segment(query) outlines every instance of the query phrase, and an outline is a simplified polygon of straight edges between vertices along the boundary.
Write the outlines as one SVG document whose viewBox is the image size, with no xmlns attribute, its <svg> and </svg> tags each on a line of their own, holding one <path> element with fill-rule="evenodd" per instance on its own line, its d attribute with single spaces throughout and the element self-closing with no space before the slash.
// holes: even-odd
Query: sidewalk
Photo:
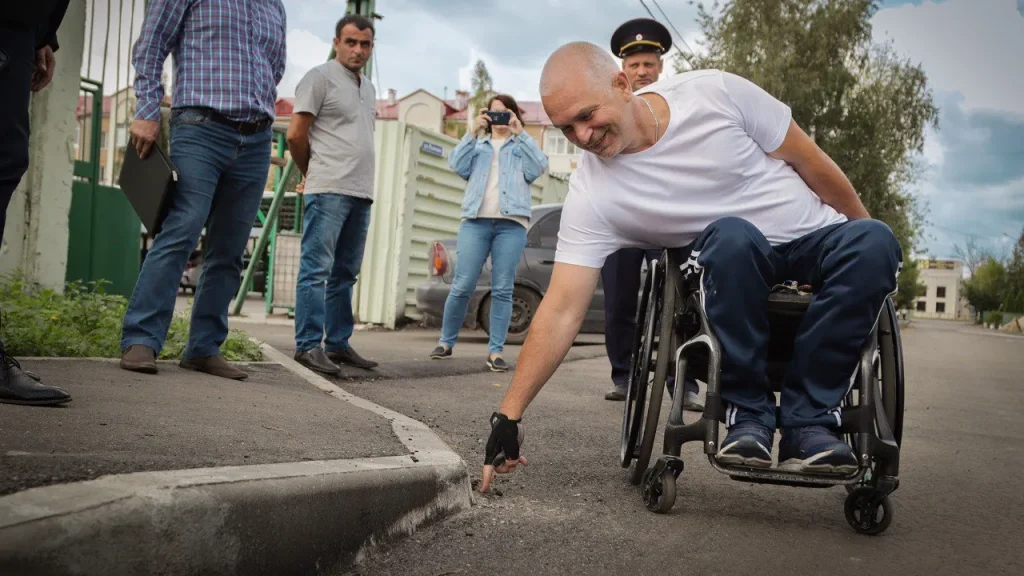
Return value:
<svg viewBox="0 0 1024 576">
<path fill-rule="evenodd" d="M 415 327 L 408 327 L 398 330 L 357 327 L 350 340 L 350 344 L 361 356 L 381 363 L 376 369 L 368 370 L 344 366 L 339 377 L 328 377 L 335 381 L 422 378 L 465 375 L 489 370 L 485 364 L 488 353 L 488 335 L 482 330 L 471 331 L 463 330 L 450 358 L 439 360 L 431 360 L 428 355 L 437 344 L 440 330 Z M 295 350 L 294 322 L 282 313 L 268 316 L 263 312 L 263 302 L 250 297 L 243 306 L 242 315 L 229 317 L 230 328 L 244 331 L 257 340 L 264 342 L 293 358 Z M 566 361 L 605 357 L 606 353 L 603 334 L 580 334 L 566 357 Z M 505 359 L 514 370 L 521 345 L 506 345 L 504 353 Z M 178 309 L 187 307 L 187 299 L 178 297 Z"/>
<path fill-rule="evenodd" d="M 471 506 L 467 465 L 424 424 L 356 397 L 295 363 L 290 357 L 264 345 L 265 363 L 239 364 L 251 377 L 241 383 L 181 369 L 174 363 L 161 362 L 159 375 L 145 375 L 122 371 L 115 360 L 23 359 L 21 364 L 47 381 L 67 386 L 75 399 L 57 409 L 0 405 L 0 574 L 309 573 L 347 566 L 376 545 L 409 534 L 424 522 L 435 521 Z"/>
<path fill-rule="evenodd" d="M 57 409 L 0 405 L 0 574 L 311 573 L 345 569 L 377 546 L 409 535 L 425 523 L 438 521 L 472 506 L 468 465 L 426 425 L 350 394 L 342 388 L 351 380 L 416 379 L 486 372 L 487 337 L 482 331 L 463 335 L 451 359 L 432 361 L 426 356 L 436 343 L 436 329 L 357 330 L 351 341 L 361 354 L 382 363 L 377 370 L 346 369 L 342 378 L 324 378 L 293 361 L 294 330 L 289 319 L 232 318 L 230 324 L 264 343 L 264 362 L 238 364 L 251 375 L 245 382 L 230 381 L 179 368 L 175 362 L 160 362 L 160 374 L 148 375 L 121 371 L 115 359 L 21 359 L 23 367 L 72 392 L 74 401 Z M 581 335 L 565 360 L 604 357 L 603 335 Z M 514 368 L 520 346 L 507 346 L 505 357 Z"/>
</svg>

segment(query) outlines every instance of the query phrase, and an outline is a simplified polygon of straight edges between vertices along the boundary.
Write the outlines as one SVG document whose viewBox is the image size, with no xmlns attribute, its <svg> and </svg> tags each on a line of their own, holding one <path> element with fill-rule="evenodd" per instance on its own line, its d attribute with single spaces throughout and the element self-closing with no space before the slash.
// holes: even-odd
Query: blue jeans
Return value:
<svg viewBox="0 0 1024 576">
<path fill-rule="evenodd" d="M 442 323 L 440 344 L 453 348 L 464 320 L 470 296 L 475 288 L 482 269 L 489 254 L 492 262 L 489 350 L 492 354 L 502 354 L 512 311 L 512 296 L 517 268 L 526 244 L 526 228 L 514 221 L 505 219 L 479 218 L 465 220 L 461 223 L 457 238 L 457 258 L 452 288 L 446 300 Z"/>
<path fill-rule="evenodd" d="M 173 111 L 170 126 L 171 159 L 178 169 L 179 179 L 165 219 L 144 261 L 123 321 L 121 345 L 123 351 L 133 345 L 145 345 L 160 353 L 171 321 L 181 275 L 205 225 L 207 230 L 203 269 L 195 294 L 188 341 L 183 356 L 188 359 L 217 355 L 228 333 L 228 308 L 240 285 L 244 250 L 254 224 L 268 175 L 271 145 L 271 129 L 246 136 L 193 110 Z"/>
<path fill-rule="evenodd" d="M 352 307 L 352 291 L 362 264 L 365 241 L 370 220 L 371 200 L 333 193 L 319 193 L 304 196 L 304 214 L 300 266 L 297 281 L 295 317 L 297 351 L 304 351 L 320 347 L 323 340 L 326 351 L 332 352 L 346 349 L 354 327 L 354 317 Z"/>
</svg>

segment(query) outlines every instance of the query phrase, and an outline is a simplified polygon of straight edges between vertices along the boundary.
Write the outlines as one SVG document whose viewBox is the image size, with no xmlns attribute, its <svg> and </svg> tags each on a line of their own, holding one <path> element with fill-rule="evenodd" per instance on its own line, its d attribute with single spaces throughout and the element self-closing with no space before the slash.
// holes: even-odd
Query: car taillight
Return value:
<svg viewBox="0 0 1024 576">
<path fill-rule="evenodd" d="M 433 242 L 432 255 L 431 259 L 430 272 L 432 276 L 442 276 L 448 271 L 448 261 L 447 252 L 444 246 L 438 242 Z"/>
</svg>

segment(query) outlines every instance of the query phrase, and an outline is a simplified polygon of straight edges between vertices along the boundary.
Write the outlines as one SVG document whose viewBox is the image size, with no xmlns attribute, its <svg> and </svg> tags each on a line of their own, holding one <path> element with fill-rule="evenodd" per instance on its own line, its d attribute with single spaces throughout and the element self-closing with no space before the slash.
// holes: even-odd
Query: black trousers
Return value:
<svg viewBox="0 0 1024 576">
<path fill-rule="evenodd" d="M 27 169 L 29 160 L 29 110 L 31 79 L 34 68 L 36 33 L 32 29 L 9 28 L 0 27 L 0 49 L 3 66 L 0 70 L 0 243 L 3 239 L 7 209 L 14 192 Z"/>
</svg>

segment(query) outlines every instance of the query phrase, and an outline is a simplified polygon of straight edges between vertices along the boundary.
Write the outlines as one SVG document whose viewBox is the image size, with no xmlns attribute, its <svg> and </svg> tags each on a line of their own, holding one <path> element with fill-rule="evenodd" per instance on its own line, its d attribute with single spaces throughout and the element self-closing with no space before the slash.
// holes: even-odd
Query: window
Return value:
<svg viewBox="0 0 1024 576">
<path fill-rule="evenodd" d="M 936 297 L 939 298 L 945 298 L 946 296 L 946 287 L 944 286 L 940 286 L 938 287 L 937 288 L 937 292 Z"/>
<path fill-rule="evenodd" d="M 944 313 L 945 311 L 945 303 L 943 302 L 937 302 L 935 306 L 935 312 L 938 313 Z"/>
<path fill-rule="evenodd" d="M 555 249 L 557 244 L 557 237 L 560 225 L 560 219 L 561 211 L 559 210 L 546 216 L 541 220 L 530 230 L 528 246 L 535 248 Z"/>
<path fill-rule="evenodd" d="M 573 144 L 568 141 L 563 134 L 554 130 L 547 130 L 545 139 L 544 152 L 550 155 L 562 155 L 566 154 L 571 155 L 575 155 L 580 153 L 579 149 Z"/>
<path fill-rule="evenodd" d="M 916 303 L 916 307 L 917 311 L 924 312 L 926 311 L 926 302 L 924 301 L 919 301 Z"/>
</svg>

